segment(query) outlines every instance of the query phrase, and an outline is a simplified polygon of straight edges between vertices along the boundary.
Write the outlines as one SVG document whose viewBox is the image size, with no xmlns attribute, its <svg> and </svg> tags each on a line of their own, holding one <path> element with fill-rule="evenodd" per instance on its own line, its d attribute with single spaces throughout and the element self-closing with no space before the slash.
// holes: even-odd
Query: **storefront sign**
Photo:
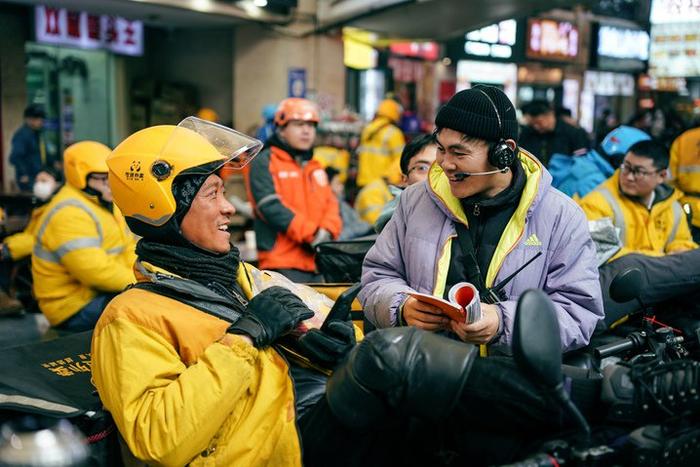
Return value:
<svg viewBox="0 0 700 467">
<path fill-rule="evenodd" d="M 646 63 L 649 58 L 650 37 L 646 31 L 601 24 L 597 28 L 597 32 L 594 36 L 593 53 L 591 59 L 591 64 L 600 69 L 619 71 L 641 71 L 646 69 Z"/>
<path fill-rule="evenodd" d="M 465 54 L 483 57 L 488 57 L 504 59 L 510 59 L 513 54 L 513 47 L 516 43 L 517 21 L 510 19 L 469 32 L 465 35 L 464 50 Z"/>
<path fill-rule="evenodd" d="M 651 37 L 650 66 L 649 73 L 656 77 L 691 77 L 700 76 L 700 21 L 694 22 L 653 24 L 651 30 Z"/>
<path fill-rule="evenodd" d="M 513 64 L 500 63 L 480 61 L 460 60 L 457 64 L 457 91 L 469 88 L 478 84 L 485 84 L 494 85 L 503 89 L 505 94 L 514 102 L 516 97 L 517 89 L 517 66 Z"/>
<path fill-rule="evenodd" d="M 35 11 L 35 26 L 37 42 L 59 45 L 65 45 L 85 49 L 106 49 L 119 54 L 138 56 L 143 55 L 143 23 L 139 21 L 132 21 L 119 17 L 103 15 L 95 15 L 83 12 L 45 6 L 36 6 Z"/>
<path fill-rule="evenodd" d="M 650 15 L 650 22 L 654 24 L 688 22 L 700 22 L 700 0 L 653 0 Z"/>
<path fill-rule="evenodd" d="M 390 45 L 390 52 L 393 54 L 408 57 L 420 58 L 429 61 L 437 61 L 439 57 L 439 45 L 434 42 L 398 42 Z"/>
<path fill-rule="evenodd" d="M 576 58 L 578 54 L 578 47 L 579 33 L 577 28 L 570 22 L 545 19 L 528 19 L 528 28 L 526 52 L 527 58 L 551 60 L 572 60 Z"/>
</svg>

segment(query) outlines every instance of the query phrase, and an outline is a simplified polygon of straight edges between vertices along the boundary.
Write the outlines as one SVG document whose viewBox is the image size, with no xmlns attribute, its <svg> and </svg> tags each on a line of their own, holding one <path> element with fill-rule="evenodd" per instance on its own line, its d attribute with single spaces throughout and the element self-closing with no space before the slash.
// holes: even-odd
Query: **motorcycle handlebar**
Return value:
<svg viewBox="0 0 700 467">
<path fill-rule="evenodd" d="M 641 332 L 632 333 L 624 339 L 594 348 L 594 354 L 596 358 L 601 359 L 627 351 L 642 347 L 646 341 L 646 334 Z"/>
</svg>

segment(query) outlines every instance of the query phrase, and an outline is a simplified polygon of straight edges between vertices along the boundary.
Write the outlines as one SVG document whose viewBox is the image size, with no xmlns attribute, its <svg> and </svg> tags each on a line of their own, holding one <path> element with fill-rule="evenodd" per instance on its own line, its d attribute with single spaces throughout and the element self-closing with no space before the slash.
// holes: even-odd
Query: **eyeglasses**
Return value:
<svg viewBox="0 0 700 467">
<path fill-rule="evenodd" d="M 635 179 L 644 179 L 649 176 L 655 174 L 659 172 L 659 170 L 649 171 L 637 168 L 634 167 L 626 163 L 622 163 L 620 166 L 621 173 L 624 175 L 632 174 Z"/>
<path fill-rule="evenodd" d="M 416 171 L 419 173 L 426 173 L 428 172 L 430 168 L 430 164 L 424 164 L 420 163 L 422 164 L 417 164 L 409 169 L 408 169 L 407 174 L 408 176 L 411 172 Z"/>
</svg>

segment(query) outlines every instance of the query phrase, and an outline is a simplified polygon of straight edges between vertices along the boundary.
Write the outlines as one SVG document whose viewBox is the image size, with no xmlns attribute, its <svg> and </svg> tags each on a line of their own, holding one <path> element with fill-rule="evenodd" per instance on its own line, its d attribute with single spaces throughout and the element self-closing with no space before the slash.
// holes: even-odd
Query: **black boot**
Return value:
<svg viewBox="0 0 700 467">
<path fill-rule="evenodd" d="M 340 422 L 351 428 L 363 428 L 382 421 L 389 415 L 398 413 L 433 420 L 443 420 L 452 410 L 458 401 L 472 364 L 479 352 L 476 346 L 448 339 L 442 336 L 415 328 L 394 328 L 372 332 L 352 351 L 346 363 L 335 371 L 328 383 L 326 395 L 330 410 Z"/>
</svg>

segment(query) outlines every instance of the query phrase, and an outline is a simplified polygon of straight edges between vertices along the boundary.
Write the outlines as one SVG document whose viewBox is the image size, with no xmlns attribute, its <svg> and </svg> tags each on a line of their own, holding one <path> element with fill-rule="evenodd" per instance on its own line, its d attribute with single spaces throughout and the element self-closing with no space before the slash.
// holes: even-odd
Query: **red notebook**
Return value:
<svg viewBox="0 0 700 467">
<path fill-rule="evenodd" d="M 428 303 L 440 309 L 446 316 L 455 321 L 470 324 L 480 320 L 482 316 L 479 293 L 475 286 L 466 282 L 461 282 L 453 286 L 448 293 L 449 301 L 435 296 L 416 292 L 410 293 L 409 295 L 424 303 Z"/>
</svg>

